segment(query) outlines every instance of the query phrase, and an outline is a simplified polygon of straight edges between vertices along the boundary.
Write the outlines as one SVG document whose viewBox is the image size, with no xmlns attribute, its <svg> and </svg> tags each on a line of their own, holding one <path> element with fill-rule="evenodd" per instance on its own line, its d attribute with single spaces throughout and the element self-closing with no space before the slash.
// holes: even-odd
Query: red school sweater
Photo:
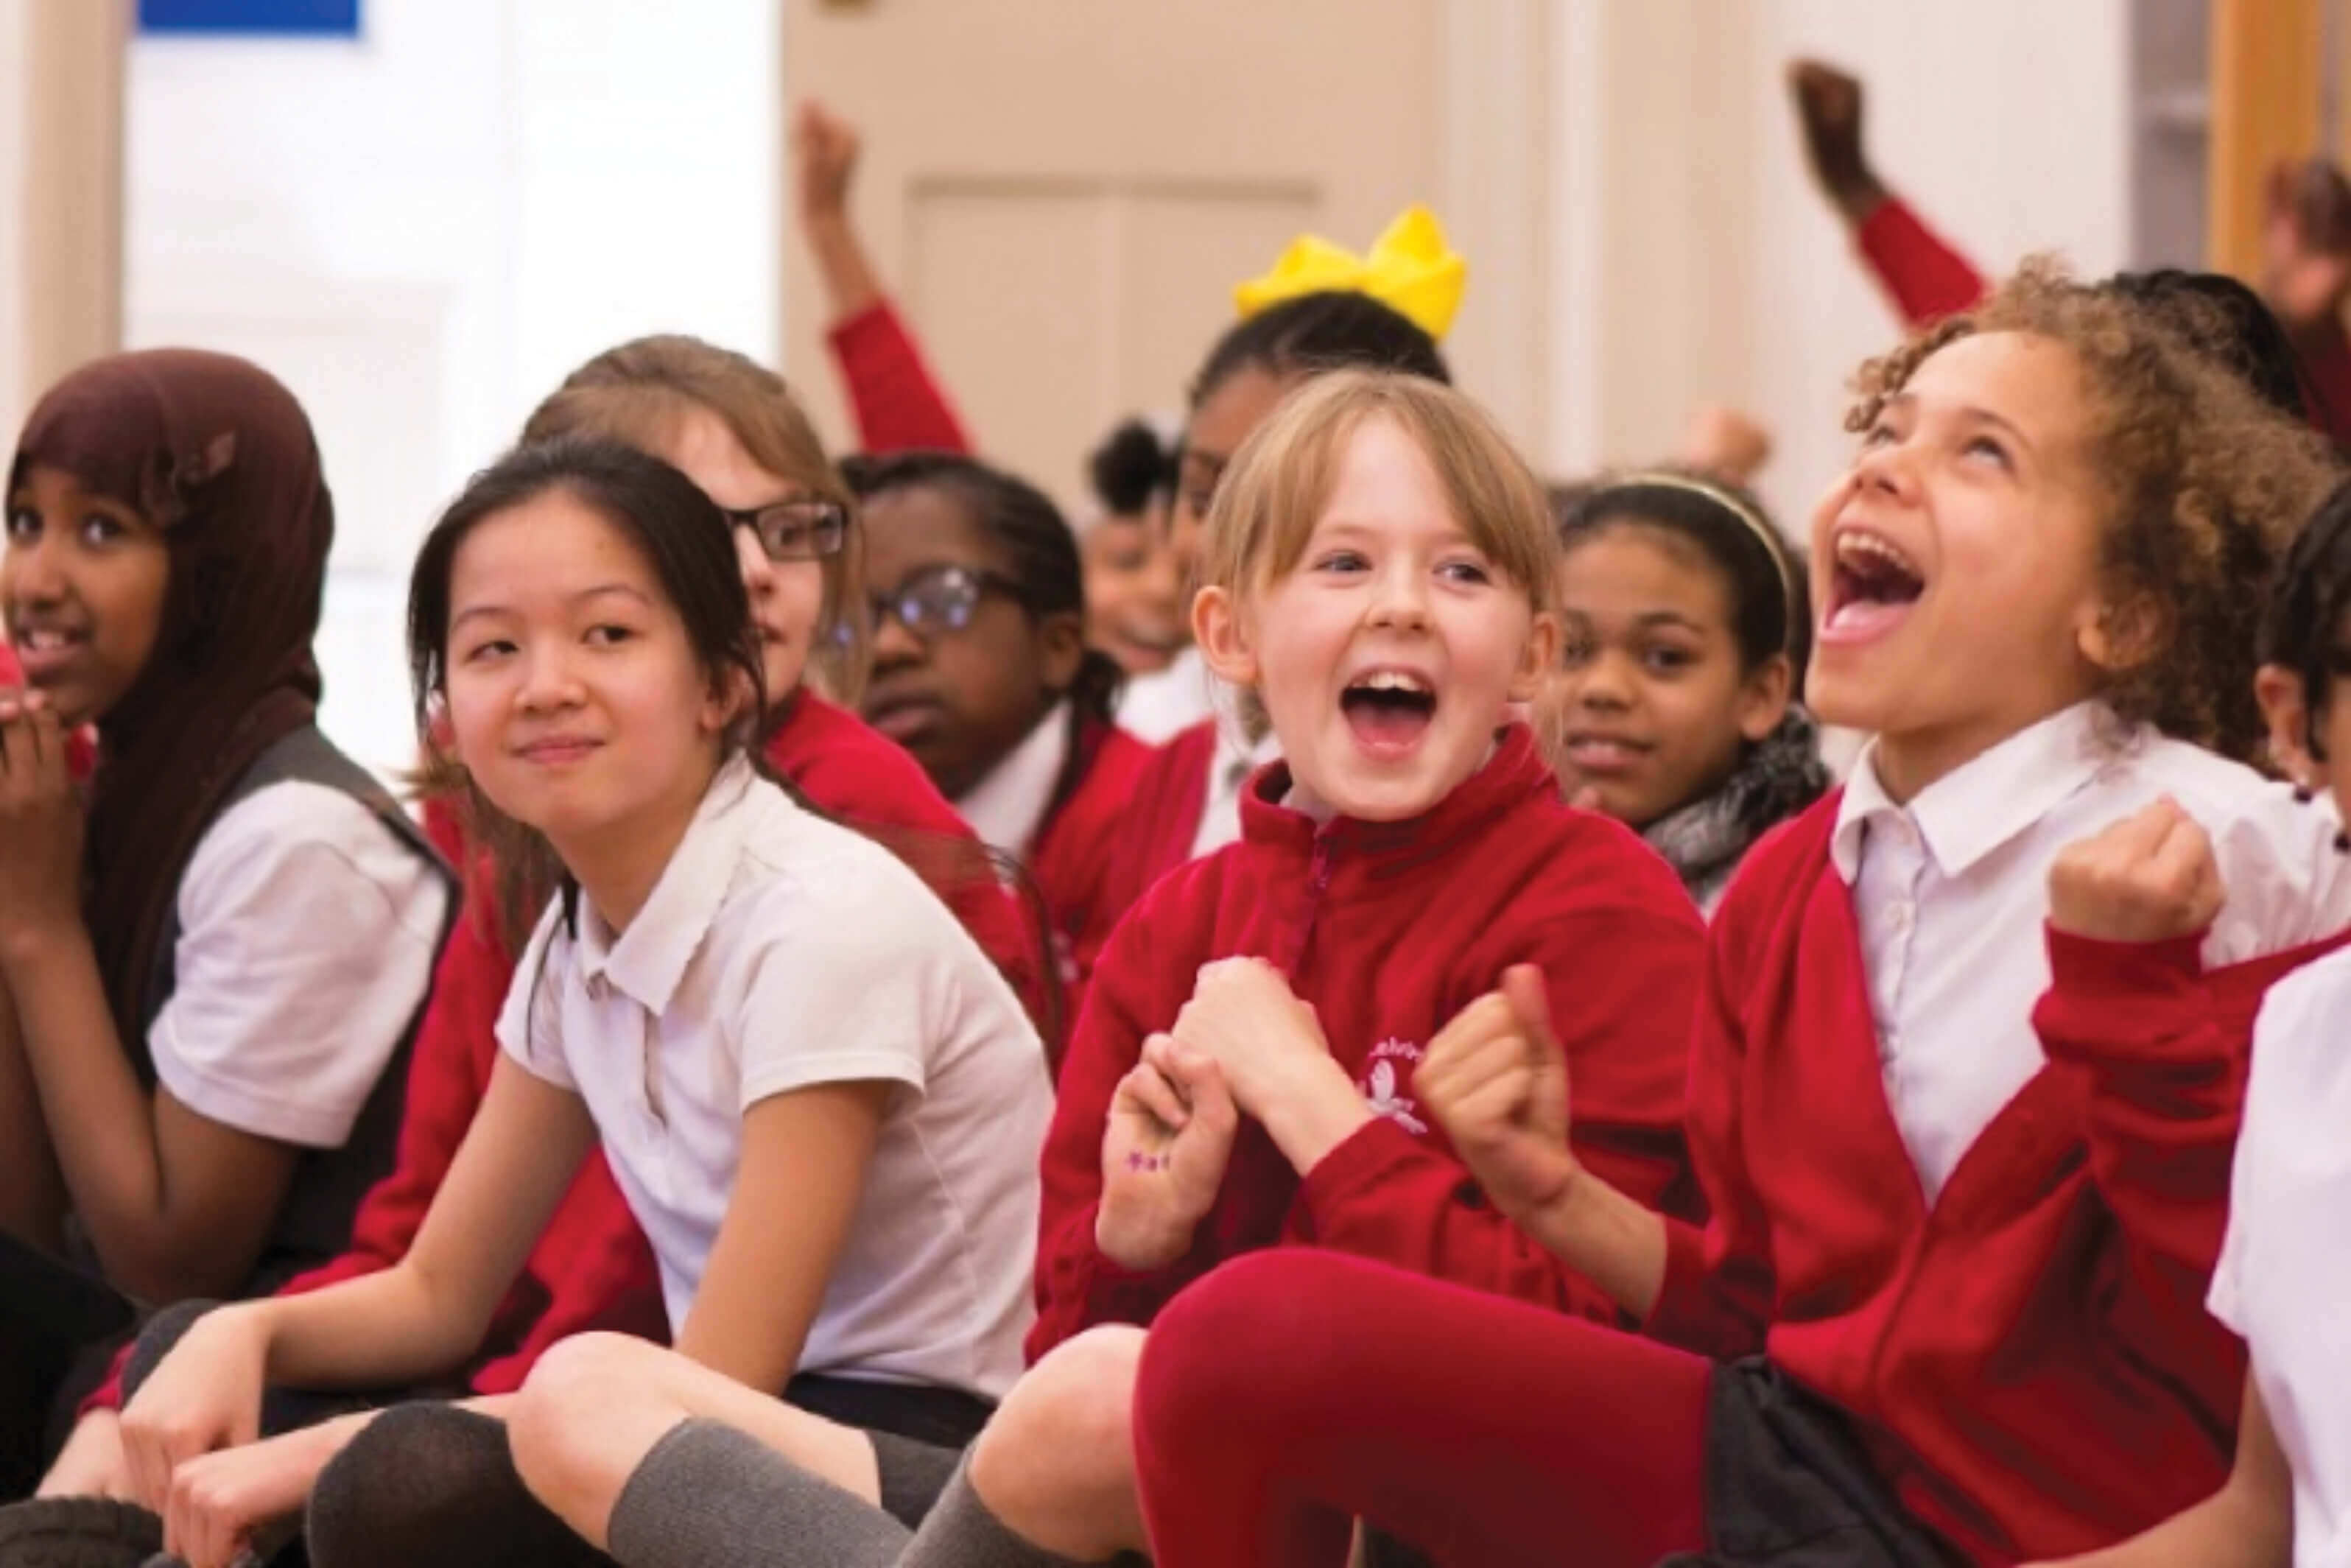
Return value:
<svg viewBox="0 0 2351 1568">
<path fill-rule="evenodd" d="M 964 455 L 971 451 L 969 439 L 919 348 L 893 305 L 885 299 L 831 326 L 827 337 L 851 402 L 863 451 L 878 454 L 916 449 L 932 449 Z"/>
<path fill-rule="evenodd" d="M 1078 727 L 1071 780 L 1047 813 L 1023 862 L 1052 932 L 1064 998 L 1062 1016 L 1071 1027 L 1081 1016 L 1090 977 L 1111 935 L 1142 890 L 1114 873 L 1120 843 L 1137 828 L 1131 808 L 1134 789 L 1151 758 L 1151 747 L 1127 732 L 1102 720 L 1086 720 Z"/>
<path fill-rule="evenodd" d="M 1513 725 L 1489 764 L 1425 817 L 1395 824 L 1339 819 L 1323 827 L 1275 803 L 1289 789 L 1285 764 L 1265 768 L 1243 793 L 1243 840 L 1169 874 L 1137 908 L 1105 951 L 1063 1077 L 1042 1163 L 1042 1214 L 1030 1359 L 1092 1324 L 1147 1322 L 1186 1283 L 1232 1256 L 1278 1244 L 1327 1247 L 1470 1286 L 1615 1322 L 1614 1304 L 1490 1207 L 1414 1094 L 1415 1066 L 1436 1032 L 1520 962 L 1538 964 L 1548 977 L 1555 1025 L 1571 1062 L 1576 1150 L 1591 1167 L 1642 1201 L 1687 1211 L 1690 1201 L 1680 1124 L 1689 1012 L 1701 979 L 1703 932 L 1697 912 L 1667 864 L 1614 821 L 1565 806 L 1526 728 Z M 1301 1182 L 1259 1124 L 1244 1118 L 1219 1194 L 1186 1256 L 1161 1270 L 1125 1271 L 1095 1248 L 1102 1144 L 1113 1093 L 1150 1033 L 1171 1029 L 1204 963 L 1239 955 L 1274 963 L 1317 1012 L 1334 1056 L 1381 1114 L 1325 1156 Z"/>
<path fill-rule="evenodd" d="M 308 1291 L 389 1268 L 406 1254 L 478 1108 L 498 1054 L 494 1029 L 513 976 L 513 958 L 496 937 L 496 919 L 483 879 L 475 878 L 440 966 L 413 1056 L 394 1170 L 371 1190 L 355 1217 L 351 1244 L 343 1255 L 288 1282 L 285 1294 Z M 945 864 L 958 873 L 942 894 L 998 966 L 1034 977 L 1035 947 L 970 831 L 909 755 L 844 710 L 803 690 L 765 747 L 768 761 L 821 810 L 873 836 L 930 878 Z M 669 1333 L 653 1254 L 600 1152 L 579 1173 L 496 1316 L 468 1380 L 478 1394 L 510 1393 L 549 1345 L 572 1334 L 601 1329 L 664 1341 Z M 120 1388 L 111 1383 L 93 1405 L 120 1405 Z M 962 855 L 981 868 L 977 882 L 962 876 Z"/>
<path fill-rule="evenodd" d="M 2120 946 L 2050 932 L 2053 982 L 2032 1013 L 2049 1062 L 1995 1118 L 1955 1168 L 1931 1211 L 1887 1103 L 1853 906 L 1827 853 L 1841 793 L 1834 792 L 1753 850 L 1716 916 L 1690 1059 L 1688 1137 L 1711 1223 L 1669 1225 L 1667 1280 L 1646 1329 L 1656 1337 L 1724 1361 L 1759 1354 L 1854 1416 L 1869 1456 L 1907 1510 L 1982 1563 L 2072 1555 L 2145 1529 L 2212 1491 L 2228 1470 L 2243 1370 L 2242 1347 L 2202 1307 L 2220 1242 L 2251 1025 L 2267 985 L 2334 943 L 2203 973 L 2198 938 Z"/>
</svg>

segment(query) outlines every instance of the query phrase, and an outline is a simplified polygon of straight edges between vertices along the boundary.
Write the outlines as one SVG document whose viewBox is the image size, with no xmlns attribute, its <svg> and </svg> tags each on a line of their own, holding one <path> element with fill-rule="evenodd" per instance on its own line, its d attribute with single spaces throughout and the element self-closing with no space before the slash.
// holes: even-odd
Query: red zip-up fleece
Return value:
<svg viewBox="0 0 2351 1568">
<path fill-rule="evenodd" d="M 1071 781 L 1039 829 L 1023 864 L 1044 906 L 1059 956 L 1066 1019 L 1080 1019 L 1090 978 L 1105 945 L 1140 892 L 1113 873 L 1120 841 L 1137 828 L 1130 809 L 1134 789 L 1153 754 L 1145 743 L 1109 722 L 1089 718 L 1080 723 L 1073 739 L 1075 760 Z"/>
<path fill-rule="evenodd" d="M 406 1254 L 482 1101 L 498 1052 L 494 1029 L 514 973 L 486 891 L 476 877 L 443 957 L 413 1055 L 395 1166 L 368 1195 L 356 1215 L 350 1247 L 340 1257 L 287 1283 L 282 1293 L 298 1293 L 390 1268 Z M 982 873 L 975 880 L 960 876 L 941 893 L 992 957 L 1009 973 L 1033 978 L 1036 949 L 1006 891 L 987 872 L 977 841 L 909 755 L 843 709 L 802 690 L 766 746 L 767 759 L 820 810 L 914 858 L 914 870 L 930 874 L 960 847 Z M 496 1316 L 467 1381 L 478 1394 L 517 1389 L 538 1355 L 562 1337 L 605 1329 L 665 1342 L 668 1331 L 653 1256 L 599 1152 L 580 1170 Z M 84 1408 L 120 1406 L 120 1385 L 112 1380 Z"/>
<path fill-rule="evenodd" d="M 1123 907 L 1133 907 L 1165 874 L 1189 861 L 1207 800 L 1210 768 L 1214 766 L 1217 747 L 1217 721 L 1211 718 L 1182 730 L 1151 750 L 1134 784 L 1124 831 L 1114 845 L 1107 883 Z"/>
<path fill-rule="evenodd" d="M 1573 1084 L 1575 1148 L 1589 1166 L 1638 1199 L 1688 1213 L 1692 1202 L 1680 1127 L 1690 1010 L 1702 978 L 1703 925 L 1667 864 L 1614 821 L 1565 806 L 1525 727 L 1511 726 L 1486 767 L 1421 819 L 1389 824 L 1339 819 L 1323 827 L 1276 803 L 1290 789 L 1285 763 L 1260 771 L 1243 794 L 1243 840 L 1167 876 L 1135 910 L 1105 952 L 1062 1079 L 1042 1162 L 1042 1213 L 1031 1360 L 1089 1325 L 1145 1322 L 1186 1284 L 1229 1257 L 1278 1244 L 1329 1247 L 1464 1284 L 1615 1322 L 1614 1304 L 1490 1207 L 1413 1093 L 1415 1067 L 1434 1034 L 1520 962 L 1543 968 Z M 1204 963 L 1238 955 L 1270 961 L 1316 1011 L 1334 1055 L 1382 1114 L 1325 1156 L 1301 1182 L 1259 1124 L 1244 1119 L 1218 1195 L 1186 1257 L 1161 1270 L 1126 1271 L 1102 1256 L 1094 1242 L 1102 1146 L 1113 1092 L 1151 1032 L 1171 1030 Z"/>
<path fill-rule="evenodd" d="M 2211 1492 L 2228 1473 L 2244 1365 L 2242 1347 L 2202 1306 L 2221 1235 L 2252 1021 L 2269 983 L 2341 939 L 2204 973 L 2199 936 L 2158 944 L 2111 944 L 2050 932 L 2053 981 L 2032 1013 L 2049 1062 L 1995 1117 L 1956 1167 L 1931 1210 L 1887 1103 L 1853 907 L 1827 852 L 1842 792 L 1834 792 L 1753 850 L 1715 918 L 1708 971 L 1690 1053 L 1688 1140 L 1711 1218 L 1706 1229 L 1672 1223 L 1665 1288 L 1645 1328 L 1655 1337 L 1724 1361 L 1760 1354 L 1855 1416 L 1870 1457 L 1907 1510 L 1982 1563 L 2073 1555 L 2143 1530 Z"/>
</svg>

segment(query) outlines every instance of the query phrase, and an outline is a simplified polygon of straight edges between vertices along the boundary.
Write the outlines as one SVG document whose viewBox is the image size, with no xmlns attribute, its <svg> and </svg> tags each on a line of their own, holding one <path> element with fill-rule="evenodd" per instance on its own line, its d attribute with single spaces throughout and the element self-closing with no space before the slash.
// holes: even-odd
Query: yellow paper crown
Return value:
<svg viewBox="0 0 2351 1568">
<path fill-rule="evenodd" d="M 1397 311 L 1439 341 L 1445 337 L 1458 309 L 1466 282 L 1467 262 L 1451 249 L 1438 221 L 1426 207 L 1415 204 L 1397 216 L 1362 257 L 1318 235 L 1304 235 L 1291 242 L 1269 273 L 1236 286 L 1234 298 L 1243 319 L 1278 304 L 1317 292 L 1341 291 L 1364 294 Z"/>
</svg>

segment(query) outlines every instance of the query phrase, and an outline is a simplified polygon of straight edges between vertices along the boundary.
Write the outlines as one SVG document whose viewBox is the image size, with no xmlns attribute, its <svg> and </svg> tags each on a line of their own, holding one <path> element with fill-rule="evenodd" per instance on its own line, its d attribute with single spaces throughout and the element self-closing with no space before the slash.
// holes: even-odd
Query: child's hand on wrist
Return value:
<svg viewBox="0 0 2351 1568">
<path fill-rule="evenodd" d="M 1183 1045 L 1217 1063 L 1240 1110 L 1269 1124 L 1275 1118 L 1279 1098 L 1300 1083 L 1320 1085 L 1334 1074 L 1343 1084 L 1313 1009 L 1297 998 L 1280 971 L 1260 958 L 1235 957 L 1209 962 L 1199 969 L 1193 996 L 1180 1012 L 1172 1033 Z"/>
<path fill-rule="evenodd" d="M 1146 1040 L 1141 1059 L 1114 1091 L 1102 1150 L 1103 1187 L 1095 1228 L 1097 1249 L 1122 1268 L 1142 1270 L 1165 1267 L 1188 1250 L 1196 1223 L 1212 1209 L 1222 1183 L 1240 1114 L 1216 1063 L 1162 1034 Z"/>
</svg>

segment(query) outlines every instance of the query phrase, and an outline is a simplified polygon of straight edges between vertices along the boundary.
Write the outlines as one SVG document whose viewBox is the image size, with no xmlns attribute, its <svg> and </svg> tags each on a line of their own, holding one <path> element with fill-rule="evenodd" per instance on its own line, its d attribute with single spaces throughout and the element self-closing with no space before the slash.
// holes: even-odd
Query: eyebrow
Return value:
<svg viewBox="0 0 2351 1568">
<path fill-rule="evenodd" d="M 2029 453 L 2037 453 L 2038 448 L 2032 439 L 2014 423 L 1993 410 L 1974 404 L 1960 404 L 1954 411 L 1959 417 L 1977 423 L 1991 425 L 2006 433 Z M 1915 392 L 1900 392 L 1888 395 L 1884 405 L 1888 409 L 1915 410 L 1918 401 Z"/>
<path fill-rule="evenodd" d="M 565 601 L 568 605 L 577 606 L 601 597 L 622 596 L 634 600 L 649 608 L 653 601 L 640 590 L 628 584 L 616 582 L 592 586 L 568 595 Z M 471 619 L 517 613 L 509 606 L 495 603 L 471 605 L 456 614 L 449 624 L 452 632 Z"/>
<path fill-rule="evenodd" d="M 1633 627 L 1645 630 L 1663 626 L 1670 626 L 1702 633 L 1707 629 L 1704 623 L 1675 611 L 1660 610 L 1643 612 L 1632 618 Z M 1573 606 L 1564 606 L 1562 612 L 1568 619 L 1595 624 L 1599 618 L 1589 611 Z"/>
</svg>

